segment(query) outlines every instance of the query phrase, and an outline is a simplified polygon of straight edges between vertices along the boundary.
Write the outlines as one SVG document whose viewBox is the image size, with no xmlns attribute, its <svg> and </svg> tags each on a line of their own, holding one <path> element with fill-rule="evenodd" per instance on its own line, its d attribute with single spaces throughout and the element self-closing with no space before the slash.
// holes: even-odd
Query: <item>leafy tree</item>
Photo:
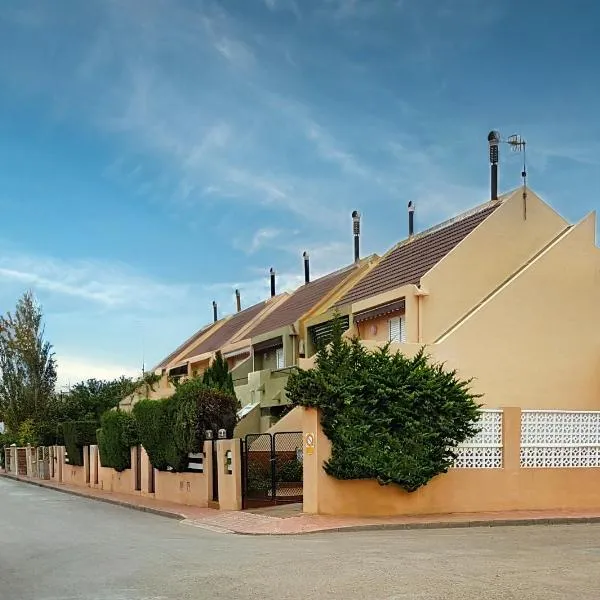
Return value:
<svg viewBox="0 0 600 600">
<path fill-rule="evenodd" d="M 56 379 L 56 365 L 51 344 L 44 339 L 43 312 L 31 292 L 26 292 L 18 301 L 14 315 L 10 312 L 0 318 L 0 414 L 10 432 L 17 432 L 24 421 L 30 419 L 34 422 L 43 422 L 47 416 L 47 410 L 53 396 Z"/>
<path fill-rule="evenodd" d="M 220 351 L 217 351 L 215 358 L 212 363 L 204 372 L 202 376 L 202 381 L 205 386 L 217 389 L 235 396 L 233 380 L 232 375 L 229 371 L 228 363 L 223 357 Z"/>
<path fill-rule="evenodd" d="M 64 420 L 95 420 L 99 421 L 101 416 L 107 411 L 118 406 L 120 401 L 129 394 L 138 386 L 139 382 L 128 377 L 121 377 L 110 381 L 93 379 L 78 383 L 72 387 L 68 394 L 62 395 L 62 411 Z"/>
<path fill-rule="evenodd" d="M 237 420 L 237 412 L 239 408 L 239 402 L 234 394 L 215 387 L 208 387 L 202 378 L 192 378 L 180 384 L 172 397 L 176 406 L 176 418 L 174 430 L 174 435 L 177 442 L 182 448 L 189 448 L 189 451 L 197 451 L 205 438 L 205 431 L 212 430 L 215 437 L 220 429 L 226 429 L 228 437 L 232 437 Z"/>
<path fill-rule="evenodd" d="M 315 367 L 309 370 L 298 370 L 290 375 L 286 389 L 289 399 L 296 405 L 320 408 L 323 430 L 332 443 L 332 454 L 325 466 L 326 473 L 339 479 L 377 479 L 381 485 L 396 483 L 408 492 L 413 492 L 437 475 L 446 471 L 456 459 L 456 446 L 477 433 L 478 407 L 474 399 L 480 397 L 469 392 L 470 381 L 459 381 L 455 371 L 446 371 L 442 365 L 432 363 L 422 350 L 412 359 L 399 353 L 391 354 L 387 346 L 371 353 L 356 339 L 350 341 L 343 339 L 340 324 L 335 322 L 332 343 L 318 352 Z"/>
</svg>

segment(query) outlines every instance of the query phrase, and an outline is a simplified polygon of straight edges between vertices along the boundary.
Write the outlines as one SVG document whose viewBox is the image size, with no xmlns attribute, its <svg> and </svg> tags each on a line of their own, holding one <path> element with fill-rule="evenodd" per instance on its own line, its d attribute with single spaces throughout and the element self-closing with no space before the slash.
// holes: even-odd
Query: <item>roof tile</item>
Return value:
<svg viewBox="0 0 600 600">
<path fill-rule="evenodd" d="M 291 296 L 269 314 L 249 332 L 248 337 L 252 337 L 275 330 L 286 325 L 291 325 L 317 304 L 340 284 L 355 270 L 356 266 L 352 265 L 315 280 L 298 288 Z"/>
<path fill-rule="evenodd" d="M 374 269 L 357 283 L 335 306 L 339 306 L 361 300 L 407 284 L 417 284 L 423 276 L 455 247 L 499 206 L 501 202 L 494 202 L 493 204 L 487 203 L 454 219 L 423 232 L 410 239 L 406 239 L 388 252 Z"/>
<path fill-rule="evenodd" d="M 261 312 L 266 306 L 268 301 L 263 301 L 237 313 L 231 317 L 211 335 L 190 351 L 184 358 L 184 361 L 194 356 L 217 350 L 226 344 L 236 334 Z"/>
</svg>

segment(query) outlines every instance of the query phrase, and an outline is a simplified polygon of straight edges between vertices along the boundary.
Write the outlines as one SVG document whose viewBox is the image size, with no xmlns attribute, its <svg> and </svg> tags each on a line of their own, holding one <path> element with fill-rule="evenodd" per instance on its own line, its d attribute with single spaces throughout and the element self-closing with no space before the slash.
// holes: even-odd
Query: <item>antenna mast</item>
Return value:
<svg viewBox="0 0 600 600">
<path fill-rule="evenodd" d="M 526 151 L 526 142 L 519 134 L 515 134 L 508 137 L 506 141 L 514 152 L 523 152 L 523 168 L 521 174 L 523 182 L 523 190 L 522 194 L 523 200 L 523 217 L 525 221 L 527 218 L 527 174 Z"/>
</svg>

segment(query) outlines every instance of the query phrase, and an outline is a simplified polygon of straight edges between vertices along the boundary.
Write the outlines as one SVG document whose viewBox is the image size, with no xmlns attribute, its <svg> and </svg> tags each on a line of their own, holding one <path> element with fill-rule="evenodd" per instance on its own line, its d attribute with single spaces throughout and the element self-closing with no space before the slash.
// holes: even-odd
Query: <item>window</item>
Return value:
<svg viewBox="0 0 600 600">
<path fill-rule="evenodd" d="M 276 365 L 276 369 L 283 369 L 285 365 L 284 364 L 284 349 L 281 347 L 276 349 L 275 353 Z"/>
<path fill-rule="evenodd" d="M 396 317 L 389 320 L 389 341 L 392 342 L 406 343 L 406 335 L 405 316 L 400 317 Z"/>
</svg>

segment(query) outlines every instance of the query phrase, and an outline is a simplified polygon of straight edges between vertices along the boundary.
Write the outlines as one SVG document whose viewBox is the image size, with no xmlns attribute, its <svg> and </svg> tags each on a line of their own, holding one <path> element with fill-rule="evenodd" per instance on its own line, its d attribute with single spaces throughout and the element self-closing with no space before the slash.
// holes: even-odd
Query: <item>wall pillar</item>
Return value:
<svg viewBox="0 0 600 600">
<path fill-rule="evenodd" d="M 89 447 L 90 474 L 90 486 L 94 488 L 98 487 L 99 475 L 99 451 L 97 445 L 93 445 Z"/>
<path fill-rule="evenodd" d="M 26 456 L 26 473 L 27 477 L 33 477 L 33 466 L 32 453 L 32 449 L 31 445 L 28 444 L 25 448 Z"/>
<path fill-rule="evenodd" d="M 130 462 L 131 466 L 129 490 L 131 492 L 136 492 L 142 490 L 136 490 L 138 477 L 138 464 L 137 457 L 138 447 L 134 446 L 130 448 Z"/>
<path fill-rule="evenodd" d="M 12 446 L 10 447 L 11 457 L 11 470 L 14 475 L 18 475 L 18 455 L 17 448 L 16 446 Z"/>
<path fill-rule="evenodd" d="M 153 483 L 154 479 L 153 468 L 145 448 L 141 447 L 141 491 L 142 495 L 154 495 L 154 488 Z"/>
<path fill-rule="evenodd" d="M 85 484 L 90 485 L 90 446 L 83 446 L 83 459 L 85 475 Z"/>
<path fill-rule="evenodd" d="M 57 481 L 61 484 L 63 481 L 64 472 L 65 464 L 65 447 L 63 446 L 56 447 L 57 457 Z"/>
<path fill-rule="evenodd" d="M 517 407 L 503 407 L 502 437 L 503 447 L 503 468 L 509 471 L 519 471 L 520 467 L 521 420 L 521 408 Z"/>
<path fill-rule="evenodd" d="M 217 440 L 217 458 L 218 480 L 219 502 L 220 509 L 225 510 L 242 510 L 242 471 L 240 439 Z"/>
<path fill-rule="evenodd" d="M 219 508 L 219 506 L 210 506 L 213 501 L 213 450 L 213 440 L 204 441 L 203 450 L 204 457 L 203 460 L 203 472 L 206 479 L 207 495 L 209 507 L 214 508 Z"/>
<path fill-rule="evenodd" d="M 323 443 L 321 438 L 325 436 L 321 433 L 319 410 L 312 408 L 302 408 L 303 412 L 303 512 L 314 514 L 318 514 L 319 506 L 318 496 L 319 492 L 319 479 L 322 468 L 322 460 L 320 454 L 322 450 Z M 312 444 L 308 445 L 311 441 L 312 436 Z"/>
</svg>

